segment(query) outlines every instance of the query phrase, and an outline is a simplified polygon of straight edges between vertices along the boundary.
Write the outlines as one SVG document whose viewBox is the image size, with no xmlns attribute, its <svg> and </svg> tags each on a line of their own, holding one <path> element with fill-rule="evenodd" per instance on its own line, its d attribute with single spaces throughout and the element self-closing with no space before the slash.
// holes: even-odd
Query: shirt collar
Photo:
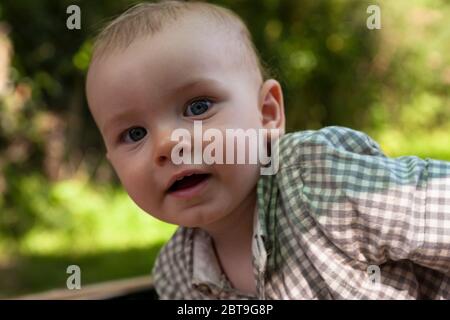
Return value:
<svg viewBox="0 0 450 320">
<path fill-rule="evenodd" d="M 223 278 L 221 269 L 216 255 L 214 251 L 211 237 L 203 230 L 197 228 L 194 229 L 193 242 L 193 275 L 192 280 L 194 285 L 204 284 L 213 284 L 220 287 Z"/>
<path fill-rule="evenodd" d="M 214 285 L 220 288 L 224 288 L 228 283 L 225 276 L 222 271 L 217 257 L 213 247 L 212 239 L 207 232 L 199 228 L 195 228 L 193 234 L 193 264 L 192 285 L 198 285 L 205 284 L 210 285 Z M 256 235 L 260 235 L 262 231 L 261 232 L 260 220 L 258 212 L 258 206 L 256 203 L 254 215 L 253 238 L 254 241 Z"/>
</svg>

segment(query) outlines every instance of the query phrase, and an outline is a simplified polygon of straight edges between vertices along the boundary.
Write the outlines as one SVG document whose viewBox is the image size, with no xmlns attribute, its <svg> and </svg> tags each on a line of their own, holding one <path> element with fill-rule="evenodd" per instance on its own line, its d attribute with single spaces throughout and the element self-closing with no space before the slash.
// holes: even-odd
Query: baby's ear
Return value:
<svg viewBox="0 0 450 320">
<path fill-rule="evenodd" d="M 283 95 L 281 86 L 277 80 L 273 79 L 270 79 L 265 81 L 261 87 L 259 100 L 260 105 L 259 107 L 261 115 L 262 124 L 264 128 L 269 129 L 279 129 L 283 135 L 285 128 L 285 119 L 284 108 Z"/>
<path fill-rule="evenodd" d="M 108 161 L 109 163 L 110 161 L 110 157 L 108 151 L 107 153 L 106 151 L 105 156 Z"/>
</svg>

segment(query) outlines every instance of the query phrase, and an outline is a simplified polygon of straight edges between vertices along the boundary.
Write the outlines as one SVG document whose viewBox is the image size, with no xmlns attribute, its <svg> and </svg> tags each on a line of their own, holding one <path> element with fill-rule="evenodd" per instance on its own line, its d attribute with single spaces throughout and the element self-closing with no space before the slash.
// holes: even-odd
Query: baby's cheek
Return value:
<svg viewBox="0 0 450 320">
<path fill-rule="evenodd" d="M 126 172 L 126 171 L 119 174 L 119 178 L 123 186 L 130 197 L 141 209 L 149 213 L 155 209 L 155 204 L 156 192 L 152 188 L 151 184 L 147 176 L 143 174 L 139 174 L 133 171 L 131 172 Z"/>
<path fill-rule="evenodd" d="M 225 185 L 230 193 L 232 193 L 237 196 L 245 196 L 256 184 L 260 175 L 259 172 L 259 165 L 241 164 L 243 165 L 226 165 L 222 166 L 222 169 L 220 174 Z"/>
</svg>

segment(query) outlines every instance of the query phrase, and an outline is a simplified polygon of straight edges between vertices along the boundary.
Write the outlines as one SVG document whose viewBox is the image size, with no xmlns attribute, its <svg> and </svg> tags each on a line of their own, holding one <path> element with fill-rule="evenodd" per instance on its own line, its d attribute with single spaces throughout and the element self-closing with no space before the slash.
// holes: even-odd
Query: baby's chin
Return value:
<svg viewBox="0 0 450 320">
<path fill-rule="evenodd" d="M 225 217 L 226 217 L 227 213 L 212 209 L 202 208 L 201 211 L 197 208 L 188 208 L 177 212 L 169 217 L 164 217 L 167 223 L 174 224 L 185 227 L 194 228 L 201 228 L 206 229 L 210 226 L 218 222 Z"/>
</svg>

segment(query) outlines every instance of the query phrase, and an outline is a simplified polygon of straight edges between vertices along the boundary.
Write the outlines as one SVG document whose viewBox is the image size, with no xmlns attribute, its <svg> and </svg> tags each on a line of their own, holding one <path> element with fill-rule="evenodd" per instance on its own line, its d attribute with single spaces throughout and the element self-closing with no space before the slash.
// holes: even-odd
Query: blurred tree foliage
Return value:
<svg viewBox="0 0 450 320">
<path fill-rule="evenodd" d="M 315 129 L 328 125 L 342 125 L 366 131 L 378 139 L 387 153 L 393 156 L 412 153 L 425 157 L 450 159 L 450 29 L 450 2 L 443 0 L 381 0 L 382 30 L 370 30 L 366 27 L 367 7 L 374 1 L 358 0 L 218 0 L 210 1 L 233 9 L 247 22 L 263 60 L 270 66 L 273 76 L 281 81 L 284 89 L 288 130 Z M 105 159 L 101 138 L 88 111 L 84 94 L 84 78 L 89 62 L 93 36 L 106 22 L 136 2 L 127 0 L 69 1 L 51 1 L 7 0 L 0 4 L 0 238 L 18 239 L 38 224 L 53 227 L 45 217 L 51 211 L 55 220 L 69 211 L 52 196 L 52 183 L 67 179 L 79 179 L 96 183 L 118 183 L 117 179 Z M 81 30 L 67 30 L 66 25 L 66 7 L 76 3 L 81 9 Z M 78 201 L 90 201 L 88 195 Z"/>
</svg>

